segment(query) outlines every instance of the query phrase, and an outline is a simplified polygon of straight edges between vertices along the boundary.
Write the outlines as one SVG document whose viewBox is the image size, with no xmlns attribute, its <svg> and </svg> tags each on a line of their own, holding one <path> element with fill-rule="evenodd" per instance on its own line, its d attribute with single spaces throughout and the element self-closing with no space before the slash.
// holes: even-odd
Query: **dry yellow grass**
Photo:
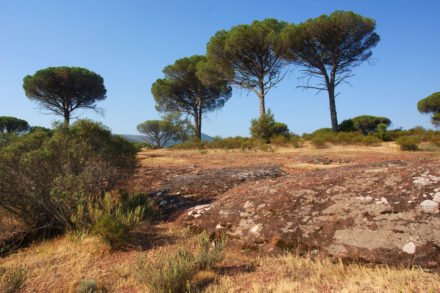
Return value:
<svg viewBox="0 0 440 293">
<path fill-rule="evenodd" d="M 440 292 L 440 275 L 436 273 L 427 273 L 420 269 L 399 268 L 336 263 L 328 259 L 313 259 L 292 254 L 270 257 L 256 258 L 234 250 L 227 250 L 227 256 L 214 271 L 201 272 L 197 276 L 197 282 L 213 281 L 201 292 L 212 293 L 237 292 L 271 292 L 275 293 L 288 292 L 391 292 Z M 78 281 L 86 279 L 96 280 L 98 285 L 104 287 L 110 292 L 147 292 L 146 288 L 137 278 L 133 268 L 137 257 L 142 253 L 137 251 L 123 252 L 112 252 L 96 238 L 89 237 L 73 241 L 68 236 L 35 245 L 0 261 L 0 266 L 5 267 L 24 265 L 28 268 L 28 275 L 23 292 L 74 292 Z M 153 260 L 189 242 L 188 235 L 176 230 L 166 231 L 179 237 L 178 241 L 147 250 L 147 260 Z"/>
<path fill-rule="evenodd" d="M 126 287 L 132 287 L 135 281 L 130 269 L 131 257 L 131 253 L 115 253 L 111 253 L 109 247 L 94 237 L 89 237 L 79 240 L 73 240 L 68 237 L 53 240 L 34 245 L 15 254 L 0 260 L 0 266 L 6 268 L 21 265 L 27 268 L 27 279 L 24 286 L 23 292 L 76 292 L 76 287 L 78 282 L 85 279 L 89 279 L 96 280 L 99 286 L 104 286 L 109 289 L 116 290 Z"/>
<path fill-rule="evenodd" d="M 257 268 L 255 272 L 232 276 L 220 277 L 217 284 L 212 284 L 204 291 L 208 293 L 233 292 L 253 292 L 257 293 L 264 292 L 279 293 L 302 292 L 342 292 L 346 293 L 377 292 L 440 292 L 440 275 L 428 273 L 420 269 L 413 269 L 382 267 L 374 267 L 357 264 L 344 265 L 340 262 L 334 263 L 328 259 L 314 260 L 309 257 L 303 257 L 292 254 L 287 254 L 279 257 L 263 258 L 258 260 Z"/>
</svg>

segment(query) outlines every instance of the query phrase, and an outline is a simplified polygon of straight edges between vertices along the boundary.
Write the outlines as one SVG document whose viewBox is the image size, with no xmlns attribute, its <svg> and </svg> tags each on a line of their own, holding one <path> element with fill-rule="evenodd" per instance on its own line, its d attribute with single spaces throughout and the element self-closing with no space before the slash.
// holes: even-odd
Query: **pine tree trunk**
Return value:
<svg viewBox="0 0 440 293">
<path fill-rule="evenodd" d="M 329 98 L 330 108 L 331 120 L 332 128 L 333 132 L 338 132 L 338 123 L 336 107 L 335 95 L 335 91 L 334 86 L 330 86 L 328 89 Z"/>
<path fill-rule="evenodd" d="M 201 116 L 202 114 L 198 111 L 197 110 L 194 116 L 194 117 L 195 135 L 197 139 L 201 140 Z"/>
<path fill-rule="evenodd" d="M 265 101 L 264 86 L 263 81 L 260 81 L 259 86 L 259 95 L 258 93 L 259 99 L 259 111 L 260 117 L 262 117 L 266 114 L 265 107 Z"/>
<path fill-rule="evenodd" d="M 70 112 L 66 111 L 64 113 L 64 124 L 65 126 L 69 126 L 70 122 Z"/>
</svg>

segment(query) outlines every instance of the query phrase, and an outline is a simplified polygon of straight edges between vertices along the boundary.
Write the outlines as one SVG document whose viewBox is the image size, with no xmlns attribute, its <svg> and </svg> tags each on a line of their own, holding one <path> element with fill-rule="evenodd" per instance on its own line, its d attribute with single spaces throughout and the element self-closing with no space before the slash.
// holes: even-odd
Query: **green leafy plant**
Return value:
<svg viewBox="0 0 440 293">
<path fill-rule="evenodd" d="M 403 151 L 416 151 L 420 148 L 417 147 L 420 142 L 419 138 L 418 138 L 414 136 L 407 136 L 405 137 L 401 137 L 396 140 L 396 143 L 401 147 L 399 148 Z"/>
<path fill-rule="evenodd" d="M 144 254 L 137 259 L 135 269 L 139 279 L 146 284 L 150 291 L 159 293 L 180 292 L 190 292 L 199 282 L 197 276 L 199 272 L 212 268 L 216 263 L 222 260 L 224 256 L 225 238 L 222 238 L 217 241 L 212 241 L 205 231 L 196 237 L 194 250 L 189 249 L 192 245 L 190 242 L 182 244 L 174 251 L 166 255 L 162 255 L 153 260 L 148 260 Z"/>
<path fill-rule="evenodd" d="M 160 293 L 177 292 L 186 292 L 192 277 L 196 271 L 193 254 L 187 249 L 179 248 L 168 255 L 158 257 L 153 261 L 149 261 L 144 257 L 137 258 L 136 269 L 139 279 L 146 284 L 150 291 Z"/>
<path fill-rule="evenodd" d="M 87 120 L 81 120 L 69 127 L 62 125 L 57 127 L 52 134 L 42 131 L 36 131 L 19 137 L 5 147 L 0 149 L 0 207 L 9 212 L 24 224 L 27 237 L 41 237 L 70 230 L 78 229 L 77 223 L 73 222 L 72 218 L 77 212 L 78 205 L 85 206 L 99 197 L 133 172 L 136 165 L 136 150 L 129 142 L 118 136 L 113 136 L 110 131 L 101 125 Z"/>
<path fill-rule="evenodd" d="M 326 147 L 326 141 L 325 137 L 321 136 L 317 136 L 313 138 L 312 137 L 311 144 L 316 148 L 321 149 Z"/>
</svg>

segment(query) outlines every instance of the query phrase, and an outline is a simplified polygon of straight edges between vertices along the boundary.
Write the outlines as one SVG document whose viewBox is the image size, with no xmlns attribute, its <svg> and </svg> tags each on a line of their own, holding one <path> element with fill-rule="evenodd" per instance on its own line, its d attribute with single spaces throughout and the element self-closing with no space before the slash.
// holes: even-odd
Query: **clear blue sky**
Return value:
<svg viewBox="0 0 440 293">
<path fill-rule="evenodd" d="M 137 134 L 136 125 L 145 120 L 159 118 L 150 90 L 152 82 L 161 77 L 163 67 L 182 57 L 205 53 L 206 43 L 216 31 L 270 17 L 295 23 L 337 10 L 350 10 L 376 19 L 381 41 L 374 51 L 373 65 L 365 63 L 354 71 L 356 76 L 351 79 L 351 86 L 341 86 L 337 103 L 340 120 L 362 114 L 382 115 L 392 119 L 394 127 L 409 128 L 418 125 L 430 127 L 429 116 L 418 114 L 416 107 L 417 101 L 440 89 L 440 30 L 438 18 L 440 1 L 436 0 L 218 0 L 139 0 L 135 1 L 87 0 L 64 1 L 60 0 L 0 0 L 0 115 L 14 116 L 27 120 L 30 124 L 49 127 L 59 117 L 46 114 L 27 99 L 22 88 L 22 77 L 49 66 L 78 66 L 85 67 L 102 75 L 108 92 L 107 99 L 98 105 L 106 111 L 103 117 L 91 111 L 80 112 L 82 118 L 89 118 L 100 121 L 117 133 Z M 272 109 L 277 120 L 288 124 L 289 128 L 297 133 L 309 132 L 315 129 L 330 126 L 327 94 L 296 89 L 298 72 L 294 70 L 267 98 L 267 106 Z M 225 136 L 248 135 L 249 121 L 258 115 L 257 96 L 234 89 L 234 95 L 222 110 L 210 114 L 204 121 L 203 133 Z"/>
</svg>

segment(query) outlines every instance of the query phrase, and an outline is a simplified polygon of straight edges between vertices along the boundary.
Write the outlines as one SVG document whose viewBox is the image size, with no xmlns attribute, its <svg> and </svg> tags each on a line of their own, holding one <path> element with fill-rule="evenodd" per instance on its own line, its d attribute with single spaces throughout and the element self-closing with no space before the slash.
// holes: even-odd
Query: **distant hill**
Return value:
<svg viewBox="0 0 440 293">
<path fill-rule="evenodd" d="M 116 134 L 126 139 L 131 142 L 142 142 L 140 143 L 148 142 L 146 139 L 146 137 L 141 135 L 125 134 Z M 213 139 L 214 138 L 210 136 L 202 133 L 202 141 L 212 141 Z M 171 146 L 175 144 L 180 143 L 180 141 L 174 141 L 170 143 L 166 146 Z"/>
</svg>

